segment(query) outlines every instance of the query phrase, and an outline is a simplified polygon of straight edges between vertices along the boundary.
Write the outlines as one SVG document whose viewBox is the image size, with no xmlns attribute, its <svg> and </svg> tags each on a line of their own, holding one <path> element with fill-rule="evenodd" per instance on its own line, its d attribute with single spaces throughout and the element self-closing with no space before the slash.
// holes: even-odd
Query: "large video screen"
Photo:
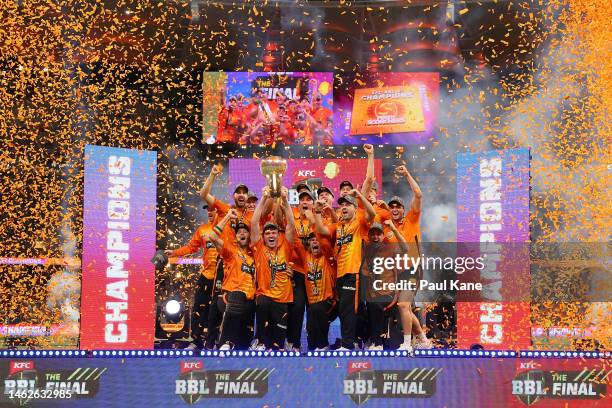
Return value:
<svg viewBox="0 0 612 408">
<path fill-rule="evenodd" d="M 204 138 L 207 143 L 232 143 L 244 145 L 271 145 L 276 143 L 306 145 L 331 145 L 333 141 L 333 74 L 320 72 L 230 72 L 228 73 L 205 73 L 203 81 L 204 109 Z"/>
<path fill-rule="evenodd" d="M 340 75 L 334 91 L 334 144 L 361 144 L 365 143 L 382 144 L 419 144 L 426 143 L 435 137 L 435 128 L 438 111 L 439 91 L 439 73 L 411 73 L 388 72 L 384 73 L 371 73 Z"/>
</svg>

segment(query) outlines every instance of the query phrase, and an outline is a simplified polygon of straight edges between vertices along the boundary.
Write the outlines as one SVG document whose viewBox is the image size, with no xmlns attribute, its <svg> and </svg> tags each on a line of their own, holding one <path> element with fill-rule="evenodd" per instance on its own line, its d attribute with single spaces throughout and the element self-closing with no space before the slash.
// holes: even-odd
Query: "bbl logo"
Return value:
<svg viewBox="0 0 612 408">
<path fill-rule="evenodd" d="M 205 370 L 202 361 L 182 361 L 180 365 L 179 377 L 175 382 L 175 393 L 188 404 L 194 404 L 204 398 L 260 398 L 267 394 L 268 388 L 268 378 L 275 369 L 259 368 L 247 368 L 243 370 Z"/>
<path fill-rule="evenodd" d="M 61 393 L 70 394 L 70 398 L 92 398 L 99 392 L 99 381 L 106 368 L 80 367 L 73 370 L 52 370 L 38 371 L 35 367 L 35 361 L 10 361 L 8 374 L 2 381 L 3 388 L 0 397 L 0 401 L 8 400 L 13 404 L 19 406 L 26 406 L 31 402 L 43 399 L 66 398 L 66 396 L 60 396 Z"/>
<path fill-rule="evenodd" d="M 610 371 L 602 369 L 590 369 L 585 368 L 581 371 L 555 371 L 533 370 L 526 371 L 518 374 L 512 382 L 512 393 L 522 402 L 526 405 L 531 405 L 537 402 L 541 399 L 562 399 L 597 400 L 606 397 L 606 379 Z"/>
<path fill-rule="evenodd" d="M 443 369 L 434 367 L 426 368 L 414 368 L 410 370 L 373 370 L 370 361 L 353 361 L 348 364 L 348 374 L 343 383 L 343 393 L 359 406 L 371 398 L 428 398 L 436 393 L 436 378 Z"/>
</svg>

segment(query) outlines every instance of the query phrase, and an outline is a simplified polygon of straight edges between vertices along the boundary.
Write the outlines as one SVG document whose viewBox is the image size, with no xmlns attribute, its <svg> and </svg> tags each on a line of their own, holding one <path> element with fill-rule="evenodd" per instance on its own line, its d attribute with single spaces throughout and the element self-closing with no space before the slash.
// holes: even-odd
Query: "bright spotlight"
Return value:
<svg viewBox="0 0 612 408">
<path fill-rule="evenodd" d="M 174 315 L 178 313 L 181 309 L 181 303 L 176 300 L 172 299 L 167 302 L 165 306 L 165 310 L 168 315 Z"/>
</svg>

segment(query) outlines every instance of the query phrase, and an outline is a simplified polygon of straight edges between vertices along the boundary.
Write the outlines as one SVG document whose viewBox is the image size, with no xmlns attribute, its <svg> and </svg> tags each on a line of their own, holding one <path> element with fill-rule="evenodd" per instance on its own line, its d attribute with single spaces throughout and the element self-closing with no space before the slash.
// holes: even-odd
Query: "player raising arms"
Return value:
<svg viewBox="0 0 612 408">
<path fill-rule="evenodd" d="M 404 200 L 396 196 L 389 200 L 388 204 L 390 209 L 392 221 L 401 234 L 405 239 L 409 248 L 409 256 L 414 257 L 419 257 L 418 249 L 421 241 L 419 224 L 422 204 L 422 193 L 419 186 L 406 167 L 402 165 L 397 167 L 396 172 L 400 175 L 405 177 L 412 191 L 413 195 L 408 213 L 405 213 Z M 412 333 L 417 337 L 417 346 L 420 348 L 431 348 L 431 344 L 427 338 L 417 318 L 412 311 L 412 303 L 415 293 L 408 291 L 402 291 L 400 294 L 398 304 L 402 321 L 402 327 L 404 331 L 404 341 L 400 347 L 401 350 L 412 351 Z M 398 242 L 396 235 L 390 229 L 386 234 L 389 242 Z M 401 279 L 407 279 L 411 276 L 409 272 L 405 272 L 398 277 Z"/>
<path fill-rule="evenodd" d="M 315 208 L 315 219 L 317 233 L 327 237 L 331 237 L 335 244 L 334 248 L 337 264 L 337 278 L 336 285 L 339 297 L 339 312 L 341 329 L 342 345 L 341 350 L 350 350 L 354 349 L 357 321 L 358 291 L 358 281 L 359 271 L 362 259 L 362 244 L 368 235 L 369 227 L 376 214 L 373 207 L 363 195 L 358 190 L 352 190 L 348 195 L 339 198 L 341 220 L 336 224 L 324 225 L 321 213 L 322 206 L 318 202 Z M 360 200 L 364 207 L 363 213 L 357 211 L 357 204 L 356 197 Z"/>
<path fill-rule="evenodd" d="M 377 200 L 378 184 L 374 179 L 374 147 L 370 144 L 365 144 L 363 147 L 368 157 L 368 161 L 365 180 L 364 180 L 362 188 L 362 193 L 372 205 L 376 213 L 375 222 L 382 223 L 391 218 L 387 205 L 383 200 Z"/>
<path fill-rule="evenodd" d="M 287 349 L 295 351 L 299 351 L 301 344 L 301 334 L 303 325 L 304 313 L 307 300 L 306 296 L 305 281 L 306 268 L 304 264 L 300 262 L 296 262 L 293 268 L 293 301 L 289 307 L 289 314 L 287 336 Z M 310 236 L 314 229 L 314 217 L 313 212 L 314 202 L 314 198 L 308 185 L 304 183 L 300 183 L 297 187 L 299 204 L 297 208 L 293 208 L 294 222 L 296 230 L 296 242 L 294 246 L 295 253 L 300 249 L 307 248 Z"/>
<path fill-rule="evenodd" d="M 214 244 L 223 261 L 224 269 L 224 275 L 222 285 L 222 295 L 218 297 L 218 308 L 223 314 L 219 338 L 220 350 L 229 350 L 235 348 L 246 349 L 252 336 L 255 287 L 255 263 L 250 246 L 250 239 L 249 228 L 244 222 L 237 222 L 238 214 L 235 209 L 231 209 L 225 216 L 213 229 L 210 235 L 210 239 Z M 234 228 L 236 239 L 231 242 L 224 241 L 221 236 L 225 227 L 231 220 L 235 222 Z"/>
<path fill-rule="evenodd" d="M 257 340 L 265 344 L 266 348 L 276 350 L 284 348 L 286 335 L 288 312 L 288 304 L 293 301 L 292 276 L 293 272 L 289 266 L 296 234 L 293 215 L 288 202 L 288 190 L 283 186 L 281 190 L 281 207 L 285 215 L 286 225 L 285 233 L 281 232 L 279 226 L 272 222 L 265 222 L 262 231 L 259 224 L 265 207 L 271 199 L 270 190 L 266 185 L 262 192 L 262 197 L 257 206 L 252 218 L 250 240 L 256 267 L 256 277 L 257 287 L 256 296 Z"/>
<path fill-rule="evenodd" d="M 234 204 L 231 206 L 209 193 L 215 180 L 223 172 L 223 166 L 220 164 L 214 164 L 210 173 L 205 182 L 200 194 L 201 198 L 206 202 L 209 207 L 217 211 L 217 216 L 221 218 L 225 216 L 231 208 L 235 209 L 238 215 L 237 219 L 225 227 L 224 234 L 233 234 L 233 229 L 236 223 L 242 222 L 249 226 L 253 213 L 248 208 L 247 204 L 249 191 L 247 186 L 243 184 L 239 184 L 235 187 L 233 195 Z M 227 239 L 228 237 L 223 236 L 222 239 Z"/>
<path fill-rule="evenodd" d="M 328 349 L 329 345 L 328 335 L 330 323 L 337 317 L 337 304 L 334 291 L 336 279 L 336 266 L 333 254 L 333 247 L 330 241 L 324 238 L 319 239 L 315 233 L 311 232 L 308 237 L 308 245 L 305 247 L 299 244 L 295 246 L 296 255 L 305 271 L 305 286 L 308 303 L 307 314 L 307 338 L 309 350 L 319 351 Z"/>
</svg>

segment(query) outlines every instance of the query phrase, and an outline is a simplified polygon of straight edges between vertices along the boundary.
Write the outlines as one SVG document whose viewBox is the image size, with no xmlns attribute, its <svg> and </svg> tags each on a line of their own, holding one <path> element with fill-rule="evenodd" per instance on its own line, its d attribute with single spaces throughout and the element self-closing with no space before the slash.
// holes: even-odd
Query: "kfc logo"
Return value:
<svg viewBox="0 0 612 408">
<path fill-rule="evenodd" d="M 297 175 L 299 177 L 308 177 L 308 178 L 317 176 L 316 175 L 316 170 L 298 170 Z"/>
<path fill-rule="evenodd" d="M 32 361 L 12 361 L 10 364 L 9 375 L 13 375 L 13 374 L 21 372 L 21 371 L 34 370 L 34 362 Z"/>
</svg>

